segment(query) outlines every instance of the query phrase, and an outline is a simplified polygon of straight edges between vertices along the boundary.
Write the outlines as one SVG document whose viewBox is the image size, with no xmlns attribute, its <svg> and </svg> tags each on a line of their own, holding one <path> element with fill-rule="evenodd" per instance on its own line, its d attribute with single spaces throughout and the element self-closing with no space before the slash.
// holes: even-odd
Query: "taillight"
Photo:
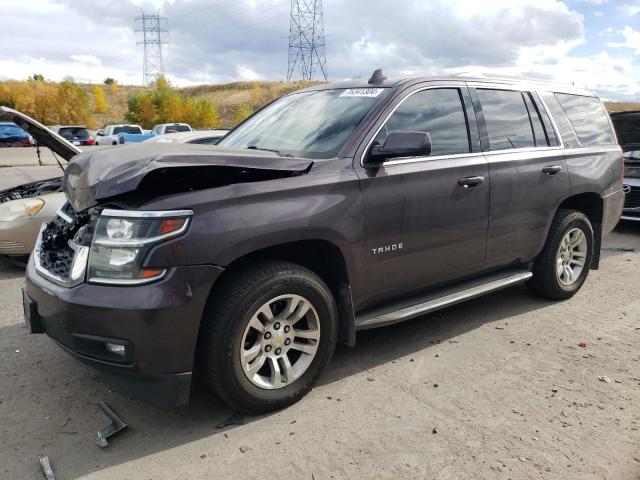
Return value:
<svg viewBox="0 0 640 480">
<path fill-rule="evenodd" d="M 95 142 L 95 140 L 91 137 L 90 136 L 87 140 L 87 145 L 93 145 Z"/>
</svg>

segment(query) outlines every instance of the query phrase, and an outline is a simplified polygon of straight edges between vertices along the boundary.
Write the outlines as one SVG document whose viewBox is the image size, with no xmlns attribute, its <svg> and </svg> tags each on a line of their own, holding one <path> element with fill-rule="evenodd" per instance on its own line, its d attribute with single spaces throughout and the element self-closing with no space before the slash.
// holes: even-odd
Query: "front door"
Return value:
<svg viewBox="0 0 640 480">
<path fill-rule="evenodd" d="M 391 104 L 392 113 L 384 123 L 375 127 L 375 134 L 363 156 L 358 171 L 361 181 L 365 228 L 368 299 L 364 308 L 479 272 L 484 266 L 490 189 L 487 161 L 480 151 L 477 127 L 467 88 L 459 85 L 444 87 L 418 87 Z M 381 145 L 390 131 L 419 131 L 431 134 L 432 154 L 425 157 L 408 157 L 391 159 L 376 167 L 367 165 L 367 152 L 376 142 Z"/>
</svg>

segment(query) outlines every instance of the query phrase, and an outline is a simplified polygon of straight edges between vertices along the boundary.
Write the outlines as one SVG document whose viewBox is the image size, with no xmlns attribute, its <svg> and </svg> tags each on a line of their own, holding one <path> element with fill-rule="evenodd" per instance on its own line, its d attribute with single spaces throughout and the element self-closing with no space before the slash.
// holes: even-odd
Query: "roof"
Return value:
<svg viewBox="0 0 640 480">
<path fill-rule="evenodd" d="M 369 79 L 354 79 L 320 84 L 300 91 L 310 91 L 334 89 L 365 88 L 394 88 L 412 85 L 417 83 L 440 82 L 477 82 L 487 84 L 497 84 L 513 86 L 523 89 L 548 91 L 588 96 L 596 96 L 592 91 L 562 83 L 533 78 L 500 76 L 487 73 L 480 73 L 469 75 L 463 73 L 446 76 L 416 76 L 394 77 L 382 77 L 383 79 L 375 83 L 369 83 Z"/>
</svg>

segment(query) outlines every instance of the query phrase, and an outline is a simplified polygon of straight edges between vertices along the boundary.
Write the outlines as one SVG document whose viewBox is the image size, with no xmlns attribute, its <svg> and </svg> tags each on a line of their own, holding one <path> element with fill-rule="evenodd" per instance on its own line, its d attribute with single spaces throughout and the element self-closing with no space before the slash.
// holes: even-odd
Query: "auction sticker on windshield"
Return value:
<svg viewBox="0 0 640 480">
<path fill-rule="evenodd" d="M 341 92 L 340 97 L 377 97 L 385 89 L 381 88 L 355 88 L 351 89 L 346 89 L 342 94 Z"/>
</svg>

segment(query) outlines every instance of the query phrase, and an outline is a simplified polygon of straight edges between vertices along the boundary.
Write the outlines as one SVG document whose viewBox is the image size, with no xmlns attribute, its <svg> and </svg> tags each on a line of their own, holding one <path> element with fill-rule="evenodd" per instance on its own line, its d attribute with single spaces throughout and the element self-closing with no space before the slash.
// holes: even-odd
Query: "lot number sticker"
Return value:
<svg viewBox="0 0 640 480">
<path fill-rule="evenodd" d="M 385 89 L 381 88 L 354 88 L 352 89 L 348 89 L 341 93 L 339 97 L 377 97 Z"/>
</svg>

